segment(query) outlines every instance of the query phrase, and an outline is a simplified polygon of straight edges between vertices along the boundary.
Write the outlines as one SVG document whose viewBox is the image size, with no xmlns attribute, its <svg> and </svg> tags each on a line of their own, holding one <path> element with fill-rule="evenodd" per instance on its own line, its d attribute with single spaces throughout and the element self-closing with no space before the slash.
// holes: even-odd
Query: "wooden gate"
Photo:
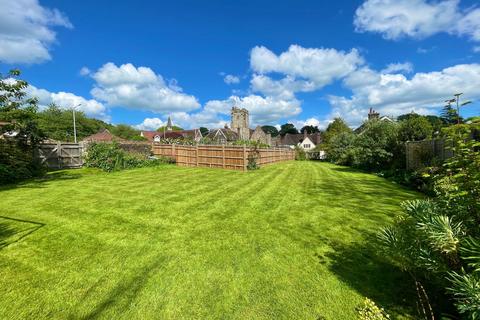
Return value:
<svg viewBox="0 0 480 320">
<path fill-rule="evenodd" d="M 83 164 L 83 145 L 78 143 L 44 143 L 39 145 L 38 152 L 38 156 L 42 164 L 44 164 L 49 168 L 55 169 L 70 168 L 80 168 Z"/>
</svg>

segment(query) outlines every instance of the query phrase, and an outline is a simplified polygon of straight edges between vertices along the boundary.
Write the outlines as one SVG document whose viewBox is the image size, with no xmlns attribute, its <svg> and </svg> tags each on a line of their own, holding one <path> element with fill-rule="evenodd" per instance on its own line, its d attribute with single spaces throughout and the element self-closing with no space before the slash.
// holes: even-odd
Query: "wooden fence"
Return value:
<svg viewBox="0 0 480 320">
<path fill-rule="evenodd" d="M 290 149 L 280 148 L 258 149 L 256 153 L 252 148 L 244 146 L 208 145 L 199 145 L 193 146 L 169 144 L 154 144 L 152 147 L 154 155 L 174 158 L 176 163 L 181 166 L 205 167 L 220 168 L 247 171 L 248 160 L 249 156 L 255 156 L 257 165 L 264 165 L 277 162 L 291 160 L 295 160 L 295 152 Z"/>
<path fill-rule="evenodd" d="M 52 169 L 73 168 L 80 168 L 83 164 L 83 145 L 80 143 L 69 143 L 59 142 L 57 143 L 43 143 L 39 145 L 38 152 L 38 156 L 41 163 Z"/>
<path fill-rule="evenodd" d="M 406 166 L 407 170 L 415 170 L 423 168 L 430 165 L 435 161 L 439 161 L 441 162 L 454 155 L 453 154 L 452 149 L 448 148 L 445 141 L 441 139 L 436 139 L 432 140 L 429 140 L 406 142 Z"/>
</svg>

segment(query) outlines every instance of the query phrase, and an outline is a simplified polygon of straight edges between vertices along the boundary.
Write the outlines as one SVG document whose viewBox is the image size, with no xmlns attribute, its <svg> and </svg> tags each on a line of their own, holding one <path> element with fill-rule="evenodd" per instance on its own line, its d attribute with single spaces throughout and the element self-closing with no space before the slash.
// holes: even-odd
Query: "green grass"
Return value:
<svg viewBox="0 0 480 320">
<path fill-rule="evenodd" d="M 265 167 L 257 171 L 244 173 L 217 169 L 182 168 L 174 166 L 129 170 L 110 174 L 85 169 L 55 172 L 46 179 L 0 189 L 0 319 L 324 319 L 355 319 L 355 308 L 366 295 L 397 317 L 411 317 L 415 295 L 406 277 L 382 258 L 375 239 L 377 230 L 390 222 L 401 201 L 417 195 L 381 178 L 325 163 L 311 162 L 286 162 Z"/>
</svg>

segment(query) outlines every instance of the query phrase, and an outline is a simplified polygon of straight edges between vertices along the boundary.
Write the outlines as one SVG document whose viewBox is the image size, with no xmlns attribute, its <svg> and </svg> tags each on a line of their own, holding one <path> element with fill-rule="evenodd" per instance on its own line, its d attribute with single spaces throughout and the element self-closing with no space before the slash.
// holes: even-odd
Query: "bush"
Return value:
<svg viewBox="0 0 480 320">
<path fill-rule="evenodd" d="M 85 166 L 90 167 L 99 168 L 107 172 L 126 169 L 142 167 L 155 166 L 164 163 L 173 163 L 174 161 L 169 158 L 159 158 L 152 159 L 140 154 L 128 153 L 121 149 L 117 143 L 92 143 L 88 148 L 86 157 L 85 158 Z"/>
<path fill-rule="evenodd" d="M 378 307 L 373 301 L 367 298 L 365 298 L 363 305 L 358 307 L 357 309 L 358 315 L 358 319 L 363 320 L 386 320 L 390 319 L 390 316 L 385 312 L 383 308 Z"/>
<path fill-rule="evenodd" d="M 299 160 L 304 161 L 302 160 L 307 160 L 307 156 L 305 150 L 302 148 L 298 146 L 296 146 L 295 149 L 295 160 Z"/>
<path fill-rule="evenodd" d="M 0 185 L 5 184 L 12 183 L 41 175 L 45 172 L 45 168 L 40 163 L 33 155 L 33 151 L 31 148 L 19 146 L 15 141 L 1 140 L 0 138 Z"/>
</svg>

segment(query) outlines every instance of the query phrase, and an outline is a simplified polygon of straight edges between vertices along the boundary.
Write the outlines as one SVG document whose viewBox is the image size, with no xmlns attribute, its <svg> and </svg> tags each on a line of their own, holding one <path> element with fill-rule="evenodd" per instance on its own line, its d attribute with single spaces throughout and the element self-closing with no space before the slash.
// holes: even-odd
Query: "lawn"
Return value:
<svg viewBox="0 0 480 320">
<path fill-rule="evenodd" d="M 244 173 L 217 169 L 183 168 L 169 165 L 131 170 L 109 174 L 85 169 L 54 172 L 46 179 L 0 189 L 0 319 L 321 319 L 355 319 L 355 308 L 367 295 L 399 319 L 412 314 L 415 294 L 406 277 L 382 258 L 375 236 L 379 228 L 390 222 L 401 201 L 418 195 L 379 177 L 324 163 L 291 161 L 265 167 L 257 171 Z"/>
</svg>

